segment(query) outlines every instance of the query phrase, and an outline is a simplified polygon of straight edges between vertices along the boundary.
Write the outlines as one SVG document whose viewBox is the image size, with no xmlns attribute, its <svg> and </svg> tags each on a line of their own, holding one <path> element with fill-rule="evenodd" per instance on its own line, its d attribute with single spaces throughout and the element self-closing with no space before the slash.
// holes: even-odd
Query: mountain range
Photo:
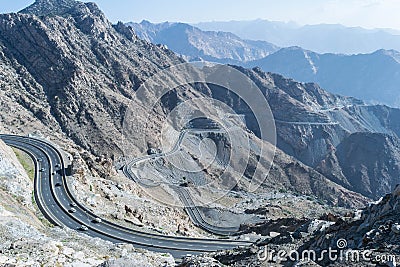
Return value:
<svg viewBox="0 0 400 267">
<path fill-rule="evenodd" d="M 240 114 L 248 114 L 249 110 L 236 104 L 239 100 L 228 93 L 207 85 L 203 88 L 191 87 L 178 88 L 158 104 L 157 114 L 149 119 L 143 116 L 145 107 L 133 100 L 135 92 L 146 79 L 163 69 L 184 62 L 180 57 L 164 47 L 152 44 L 137 37 L 132 28 L 121 23 L 112 25 L 98 7 L 92 3 L 83 3 L 71 0 L 38 0 L 31 6 L 16 14 L 0 14 L 0 66 L 4 79 L 0 80 L 1 111 L 0 115 L 2 132 L 21 134 L 39 131 L 44 135 L 55 137 L 63 143 L 72 143 L 79 147 L 83 158 L 87 160 L 86 164 L 99 175 L 106 177 L 102 166 L 97 166 L 89 155 L 116 160 L 123 156 L 139 155 L 153 147 L 160 147 L 160 134 L 156 129 L 161 129 L 163 117 L 179 103 L 188 100 L 191 96 L 200 94 L 206 97 L 215 97 L 225 102 Z M 276 155 L 276 165 L 274 177 L 264 185 L 266 190 L 282 188 L 319 196 L 327 201 L 347 206 L 358 205 L 363 201 L 359 194 L 353 193 L 338 185 L 332 183 L 325 177 L 306 165 L 279 150 Z M 308 105 L 317 105 L 315 96 L 310 96 L 310 103 L 300 103 L 284 91 L 291 90 L 291 82 L 280 76 L 274 76 L 262 72 L 258 73 L 241 68 L 240 70 L 260 84 L 264 84 L 265 95 L 271 96 L 271 103 L 275 116 L 283 120 L 292 113 L 294 118 L 316 120 L 321 114 L 307 114 Z M 128 110 L 132 111 L 132 131 L 124 131 L 124 120 Z M 327 105 L 337 101 L 345 103 L 336 96 L 320 96 Z M 286 172 L 289 168 L 291 173 L 310 173 L 291 180 Z M 298 83 L 304 95 L 308 96 L 307 90 L 317 90 L 314 85 L 306 87 Z M 62 9 L 48 9 L 47 2 L 56 3 Z M 254 121 L 249 121 L 247 126 L 255 131 Z M 148 99 L 155 98 L 155 92 L 149 92 Z M 286 142 L 286 148 L 295 144 Z M 170 170 L 163 166 L 165 174 Z M 319 94 L 328 94 L 321 90 Z M 319 159 L 324 155 L 322 150 Z M 310 162 L 298 157 L 306 163 Z"/>
<path fill-rule="evenodd" d="M 379 103 L 399 107 L 400 105 L 399 87 L 400 81 L 400 52 L 393 50 L 379 50 L 370 54 L 345 55 L 339 54 L 320 54 L 297 47 L 292 47 L 281 49 L 275 53 L 262 59 L 243 64 L 248 67 L 259 67 L 266 71 L 278 73 L 302 82 L 315 82 L 319 84 L 328 91 L 342 95 L 353 96 L 371 103 Z"/>
<path fill-rule="evenodd" d="M 127 23 L 127 25 L 132 27 L 139 38 L 157 44 L 163 44 L 175 52 L 183 56 L 188 60 L 204 60 L 222 63 L 238 64 L 249 61 L 263 58 L 272 53 L 278 50 L 278 47 L 270 43 L 263 41 L 258 41 L 244 40 L 231 33 L 223 32 L 203 31 L 186 23 L 171 23 L 167 22 L 158 24 L 153 24 L 147 21 L 143 21 L 140 23 Z"/>
<path fill-rule="evenodd" d="M 210 198 L 220 187 L 210 190 L 195 186 L 195 182 L 239 182 L 226 196 L 209 206 L 206 213 L 218 217 L 228 213 L 233 216 L 257 212 L 270 219 L 257 227 L 267 245 L 271 241 L 295 243 L 311 231 L 324 233 L 318 245 L 337 241 L 327 238 L 323 229 L 331 226 L 317 220 L 316 210 L 346 212 L 365 206 L 371 199 L 378 199 L 395 189 L 400 180 L 400 109 L 383 105 L 373 105 L 357 98 L 330 93 L 317 83 L 303 82 L 265 71 L 259 67 L 230 66 L 256 84 L 272 111 L 276 128 L 277 147 L 259 137 L 259 126 L 250 107 L 236 94 L 212 83 L 185 83 L 160 96 L 157 90 L 163 83 L 157 83 L 157 87 L 145 87 L 146 102 L 141 102 L 136 93 L 146 80 L 169 67 L 186 63 L 185 59 L 164 45 L 154 44 L 140 38 L 133 28 L 122 23 L 112 24 L 96 4 L 69 0 L 38 0 L 19 13 L 0 14 L 0 132 L 19 135 L 35 134 L 49 139 L 72 156 L 71 175 L 67 181 L 82 205 L 112 222 L 160 233 L 190 237 L 211 237 L 199 231 L 180 207 L 167 207 L 154 200 L 135 183 L 117 172 L 115 165 L 121 159 L 137 158 L 162 148 L 164 128 L 175 121 L 167 118 L 175 108 L 185 102 L 185 110 L 205 111 L 215 107 L 217 114 L 228 115 L 219 106 L 211 107 L 205 99 L 219 100 L 234 113 L 244 118 L 244 124 L 235 125 L 248 135 L 251 153 L 238 149 L 235 156 L 240 160 L 249 158 L 242 175 L 230 170 L 228 180 L 219 180 L 220 162 L 212 162 L 209 167 L 202 163 L 200 153 L 215 150 L 229 154 L 233 142 L 222 133 L 200 132 L 187 141 L 188 145 L 180 147 L 178 160 L 189 159 L 201 167 L 197 173 L 176 168 L 166 150 L 162 158 L 149 161 L 138 173 L 158 177 L 165 174 L 170 180 L 185 180 L 184 188 L 201 193 L 201 198 Z M 284 48 L 277 51 L 275 46 L 262 42 L 265 53 L 274 53 L 262 60 L 276 57 L 276 63 L 266 62 L 274 67 L 280 63 L 282 67 L 291 64 L 310 79 L 320 72 L 338 79 L 345 76 L 348 83 L 356 84 L 367 78 L 341 74 L 338 69 L 350 64 L 343 72 L 364 67 L 365 75 L 382 79 L 388 65 L 398 61 L 398 52 L 381 50 L 370 55 L 349 56 L 329 54 L 322 55 L 298 48 Z M 85 254 L 67 253 L 69 244 L 74 245 L 80 253 L 83 245 L 94 249 L 101 244 L 99 240 L 78 239 L 85 234 L 52 228 L 43 223 L 34 238 L 27 229 L 34 214 L 26 213 L 25 227 L 16 226 L 20 221 L 2 209 L 2 214 L 12 218 L 0 225 L 3 232 L 1 250 L 12 263 L 29 256 L 23 253 L 46 234 L 52 232 L 56 241 L 44 248 L 52 255 L 59 250 L 66 254 L 50 263 L 51 267 L 72 256 L 83 260 Z M 380 219 L 389 214 L 396 219 L 400 189 L 387 196 L 363 217 L 348 222 L 327 213 L 328 220 L 338 223 L 329 230 L 332 235 L 336 228 L 346 228 L 340 234 L 357 235 L 348 247 L 357 248 L 375 240 L 367 238 L 371 230 L 382 231 L 373 237 L 385 236 L 384 245 L 393 243 L 393 235 Z M 216 59 L 238 61 L 248 64 L 265 54 L 257 54 L 256 47 L 232 34 L 206 33 L 182 24 L 165 24 L 139 35 L 154 41 L 158 27 L 178 29 L 183 39 L 191 34 L 204 35 L 201 40 L 222 36 L 222 41 L 211 44 L 232 41 L 226 50 L 203 49 L 192 43 L 193 58 L 201 51 Z M 281 224 L 271 219 L 276 209 L 284 218 L 281 226 L 288 231 L 295 220 L 294 208 L 303 222 L 309 220 L 306 231 L 273 237 L 265 223 Z M 101 266 L 112 250 L 117 254 L 144 254 L 120 243 L 114 248 L 107 242 L 101 255 L 91 266 Z M 255 192 L 249 192 L 248 186 L 259 162 L 266 179 Z M 252 248 L 240 248 L 226 257 L 233 263 L 258 252 Z M 12 202 L 13 213 L 19 198 L 1 186 L 0 198 Z M 260 151 L 263 143 L 270 153 L 275 152 L 271 168 L 264 163 L 269 160 Z M 160 76 L 166 80 L 185 81 L 189 72 L 185 73 L 175 72 L 173 77 Z M 22 192 L 22 199 L 31 199 L 30 181 Z M 202 69 L 214 75 L 220 66 L 206 66 Z M 142 266 L 147 257 L 140 262 L 127 261 L 126 266 Z M 163 197 L 175 193 L 156 189 L 156 193 Z M 369 67 L 380 62 L 371 74 L 367 72 Z M 168 132 L 165 136 L 173 143 L 173 135 Z M 12 185 L 17 192 L 19 182 L 15 181 Z M 277 59 L 282 54 L 287 61 Z M 359 62 L 353 66 L 347 60 Z M 250 225 L 247 232 L 251 233 L 254 228 Z M 164 227 L 175 230 L 166 233 Z M 286 200 L 292 209 L 287 211 Z M 44 251 L 34 245 L 35 251 Z M 166 265 L 165 260 L 156 266 Z"/>
<path fill-rule="evenodd" d="M 177 104 L 188 99 L 191 94 L 202 94 L 223 101 L 239 114 L 251 114 L 245 106 L 234 104 L 240 102 L 237 96 L 205 84 L 206 90 L 188 86 L 186 93 L 176 90 L 171 101 L 162 101 L 158 115 L 144 124 L 146 120 L 140 116 L 143 107 L 130 100 L 144 80 L 163 68 L 185 61 L 165 47 L 154 45 L 138 37 L 132 28 L 121 23 L 112 25 L 95 4 L 63 0 L 59 5 L 65 7 L 60 10 L 44 8 L 49 0 L 40 0 L 18 14 L 0 15 L 0 49 L 2 74 L 6 78 L 1 81 L 2 105 L 1 120 L 4 131 L 17 133 L 37 127 L 51 135 L 57 133 L 96 156 L 105 155 L 113 159 L 130 154 L 148 150 L 152 146 L 156 146 L 160 137 L 152 132 L 161 124 L 160 118 Z M 354 133 L 380 133 L 395 139 L 400 135 L 399 110 L 381 106 L 369 106 L 356 99 L 328 93 L 316 84 L 296 82 L 276 74 L 266 73 L 260 69 L 251 70 L 240 67 L 235 67 L 258 84 L 270 105 L 277 124 L 278 147 L 276 172 L 265 186 L 276 187 L 285 185 L 288 189 L 317 194 L 328 199 L 339 193 L 328 194 L 329 189 L 322 183 L 315 184 L 317 180 L 330 179 L 313 172 L 331 152 Z M 398 176 L 386 175 L 383 189 L 379 190 L 373 187 L 360 188 L 356 185 L 342 184 L 338 188 L 343 186 L 372 198 L 379 197 L 382 192 L 390 191 L 398 181 Z M 134 109 L 134 129 L 141 129 L 147 141 L 143 143 L 138 134 L 123 131 L 123 119 L 127 109 Z M 246 122 L 249 129 L 257 132 L 256 124 L 250 116 Z M 344 168 L 347 158 L 339 157 L 337 169 Z M 21 128 L 15 121 L 15 115 L 27 125 L 37 125 Z M 364 179 L 375 181 L 382 178 L 368 174 Z M 395 151 L 397 142 L 390 146 L 381 145 L 381 149 L 386 148 Z M 349 176 L 351 172 L 342 171 L 348 181 L 355 178 Z M 392 168 L 393 161 L 386 160 L 387 168 Z M 374 173 L 375 164 L 365 164 Z M 378 156 L 368 160 L 377 161 L 382 159 Z M 303 177 L 300 172 L 310 173 Z M 333 181 L 340 182 L 334 177 L 330 177 Z M 361 157 L 360 162 L 366 161 Z"/>
<path fill-rule="evenodd" d="M 400 50 L 400 32 L 395 30 L 387 29 L 366 29 L 359 27 L 348 27 L 338 24 L 324 24 L 300 26 L 292 22 L 286 23 L 257 19 L 259 20 L 246 21 L 208 22 L 193 24 L 193 25 L 203 30 L 232 32 L 242 38 L 253 40 L 261 40 L 270 42 L 281 47 L 299 46 L 305 49 L 314 51 L 318 53 L 331 53 L 348 54 L 371 53 L 379 49 L 396 50 Z"/>
<path fill-rule="evenodd" d="M 224 32 L 203 31 L 187 24 L 179 23 L 170 23 L 154 24 L 144 21 L 139 24 L 129 23 L 140 37 L 156 44 L 160 43 L 166 45 L 175 52 L 190 60 L 203 60 L 239 65 L 250 68 L 259 67 L 264 71 L 278 73 L 301 82 L 316 82 L 330 92 L 348 96 L 353 96 L 371 103 L 379 103 L 397 107 L 400 107 L 400 99 L 398 92 L 400 81 L 400 53 L 394 50 L 379 50 L 369 54 L 346 55 L 329 53 L 325 54 L 320 54 L 297 46 L 280 49 L 270 43 L 258 42 L 256 47 L 254 41 L 244 40 L 233 34 Z"/>
</svg>

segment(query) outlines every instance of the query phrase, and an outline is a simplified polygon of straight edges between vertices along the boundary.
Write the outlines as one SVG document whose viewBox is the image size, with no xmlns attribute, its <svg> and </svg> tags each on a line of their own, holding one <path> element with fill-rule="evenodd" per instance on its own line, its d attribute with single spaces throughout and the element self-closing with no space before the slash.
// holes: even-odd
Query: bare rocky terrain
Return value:
<svg viewBox="0 0 400 267">
<path fill-rule="evenodd" d="M 283 35 L 275 39 L 272 37 L 288 31 L 283 24 L 259 20 L 259 21 L 215 23 L 214 27 L 206 23 L 194 25 L 167 22 L 155 24 L 145 21 L 138 23 L 126 23 L 134 28 L 139 37 L 153 43 L 166 45 L 173 51 L 189 60 L 205 60 L 227 64 L 239 65 L 247 68 L 260 67 L 263 71 L 276 73 L 303 82 L 315 82 L 330 92 L 343 95 L 352 96 L 373 103 L 380 103 L 399 108 L 400 103 L 398 93 L 400 59 L 398 35 L 392 35 L 383 31 L 378 32 L 392 39 L 391 44 L 384 44 L 383 38 L 372 31 L 367 35 L 365 29 L 358 33 L 356 28 L 347 28 L 336 25 L 316 25 L 290 29 L 291 34 L 297 32 L 296 36 L 301 39 L 305 38 L 310 40 L 293 40 L 286 44 L 282 44 Z M 345 50 L 354 45 L 354 52 L 333 52 L 341 42 Z M 327 52 L 322 52 L 314 46 L 335 45 Z M 359 50 L 363 43 L 375 47 L 363 51 Z M 258 31 L 264 32 L 257 37 L 248 37 Z M 265 41 L 268 41 L 283 48 L 277 47 Z M 370 40 L 360 40 L 366 37 Z"/>
<path fill-rule="evenodd" d="M 132 245 L 118 245 L 102 240 L 89 237 L 68 229 L 51 226 L 49 222 L 39 212 L 32 195 L 33 184 L 12 150 L 0 140 L 0 181 L 2 185 L 0 192 L 0 266 L 120 266 L 127 263 L 137 266 L 174 266 L 174 259 L 169 255 L 163 255 L 135 249 Z"/>
<path fill-rule="evenodd" d="M 257 69 L 234 68 L 249 77 L 259 88 L 271 107 L 275 120 L 277 135 L 277 148 L 259 137 L 257 125 L 251 115 L 251 110 L 234 95 L 223 89 L 207 84 L 191 84 L 176 88 L 151 107 L 154 116 L 144 118 L 147 109 L 135 97 L 135 93 L 148 77 L 170 66 L 185 62 L 166 47 L 151 44 L 137 37 L 133 29 L 120 23 L 113 26 L 95 4 L 66 0 L 38 0 L 31 6 L 18 13 L 0 15 L 0 132 L 21 135 L 34 134 L 53 142 L 73 157 L 73 175 L 67 178 L 77 199 L 99 216 L 129 227 L 170 235 L 196 237 L 216 237 L 195 226 L 180 205 L 166 206 L 124 175 L 114 166 L 125 159 L 139 157 L 162 147 L 165 118 L 178 104 L 194 98 L 209 97 L 220 100 L 237 113 L 244 115 L 246 124 L 242 126 L 243 138 L 248 137 L 252 150 L 243 176 L 232 171 L 229 178 L 241 181 L 222 198 L 210 204 L 208 200 L 221 194 L 222 188 L 201 188 L 194 186 L 208 180 L 223 184 L 218 175 L 221 171 L 221 162 L 215 162 L 205 168 L 198 149 L 210 156 L 215 148 L 223 156 L 232 145 L 224 135 L 212 134 L 191 135 L 185 140 L 179 154 L 201 169 L 196 174 L 181 171 L 172 164 L 181 159 L 174 154 L 138 164 L 137 168 L 141 177 L 153 176 L 174 183 L 182 183 L 184 176 L 187 188 L 192 193 L 204 216 L 210 223 L 221 224 L 236 222 L 242 223 L 240 234 L 264 241 L 297 229 L 282 230 L 289 225 L 300 226 L 330 213 L 344 217 L 350 211 L 363 207 L 373 198 L 377 199 L 394 188 L 399 178 L 389 171 L 382 177 L 375 172 L 383 166 L 397 166 L 397 137 L 399 133 L 399 110 L 381 106 L 368 106 L 356 99 L 330 94 L 315 84 L 301 83 Z M 32 181 L 24 172 L 12 151 L 1 143 L 0 171 L 3 214 L 4 240 L 0 260 L 14 264 L 30 260 L 45 265 L 82 263 L 88 266 L 118 266 L 122 265 L 143 266 L 170 266 L 174 260 L 168 255 L 140 252 L 128 245 L 118 246 L 64 229 L 50 226 L 38 212 L 32 200 Z M 363 150 L 347 150 L 365 136 L 374 135 L 379 136 L 369 149 L 382 151 L 362 158 Z M 252 173 L 259 160 L 267 177 L 257 191 L 251 192 L 247 189 Z M 271 169 L 258 152 L 264 144 L 270 152 L 276 150 Z M 176 196 L 169 188 L 151 193 L 179 202 Z M 206 102 L 200 102 L 190 107 L 205 110 L 210 109 Z M 360 176 L 355 175 L 353 169 L 363 165 L 365 172 Z M 125 128 L 126 113 L 132 115 L 130 129 Z M 157 100 L 156 92 L 149 91 L 147 96 L 150 101 Z M 215 147 L 202 142 L 202 137 L 215 143 Z M 184 80 L 186 74 L 178 74 L 175 80 Z M 245 158 L 245 152 L 238 151 L 237 158 Z M 376 190 L 373 185 L 379 182 L 385 185 Z M 347 155 L 357 159 L 351 166 Z M 211 256 L 223 263 L 223 257 Z M 231 256 L 231 262 L 240 260 Z M 361 187 L 358 179 L 365 181 Z M 210 258 L 202 258 L 206 261 L 214 261 Z"/>
<path fill-rule="evenodd" d="M 250 248 L 214 253 L 207 255 L 187 258 L 180 266 L 203 266 L 200 264 L 210 264 L 208 266 L 386 266 L 390 267 L 397 266 L 399 259 L 399 249 L 400 227 L 398 223 L 398 216 L 399 186 L 394 191 L 386 195 L 378 201 L 359 211 L 342 216 L 335 216 L 331 214 L 322 217 L 318 220 L 311 220 L 305 223 L 297 220 L 290 220 L 290 227 L 285 226 L 289 223 L 279 220 L 267 224 L 266 228 L 278 231 L 281 235 L 266 238 Z M 294 254 L 277 256 L 276 252 L 280 250 L 289 251 L 297 251 L 298 255 L 311 255 L 302 253 L 306 251 L 314 251 L 318 257 L 313 259 L 299 256 L 300 260 L 293 260 Z M 336 261 L 326 253 L 321 252 L 330 250 L 335 250 L 332 255 L 336 255 Z M 270 252 L 275 249 L 275 254 L 264 255 L 266 246 Z M 339 246 L 338 240 L 346 242 Z"/>
</svg>

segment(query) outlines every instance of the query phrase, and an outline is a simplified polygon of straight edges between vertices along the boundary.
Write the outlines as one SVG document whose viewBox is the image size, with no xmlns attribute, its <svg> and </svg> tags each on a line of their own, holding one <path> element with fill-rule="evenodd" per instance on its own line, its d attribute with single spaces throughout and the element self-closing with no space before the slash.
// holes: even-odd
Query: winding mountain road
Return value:
<svg viewBox="0 0 400 267">
<path fill-rule="evenodd" d="M 239 226 L 231 226 L 229 227 L 213 225 L 206 221 L 203 216 L 199 209 L 191 197 L 190 192 L 186 188 L 176 185 L 168 185 L 176 192 L 184 206 L 186 212 L 193 223 L 197 226 L 208 232 L 218 235 L 225 236 L 229 236 L 233 235 L 239 231 Z M 149 155 L 137 158 L 131 161 L 131 162 L 124 166 L 123 171 L 126 176 L 130 179 L 134 181 L 144 187 L 153 187 L 158 186 L 162 183 L 150 183 L 146 182 L 135 175 L 132 170 L 133 166 L 137 164 L 149 160 L 169 156 L 179 151 L 183 140 L 185 135 L 190 132 L 200 133 L 203 132 L 222 132 L 221 130 L 197 129 L 184 129 L 180 134 L 172 149 L 168 152 Z"/>
<path fill-rule="evenodd" d="M 341 123 L 337 122 L 309 122 L 303 121 L 305 122 L 291 121 L 284 121 L 275 119 L 275 122 L 278 123 L 282 124 L 297 125 L 328 125 L 326 126 L 338 125 Z"/>
<path fill-rule="evenodd" d="M 170 253 L 176 258 L 180 258 L 188 254 L 198 254 L 204 252 L 209 252 L 237 247 L 250 245 L 250 242 L 237 240 L 204 239 L 180 237 L 174 237 L 146 232 L 127 228 L 105 220 L 99 221 L 97 216 L 81 204 L 73 197 L 66 181 L 65 168 L 61 152 L 55 147 L 49 143 L 39 139 L 10 135 L 0 135 L 0 138 L 8 145 L 24 151 L 30 155 L 34 161 L 35 167 L 34 194 L 36 202 L 44 216 L 53 224 L 62 227 L 66 227 L 80 231 L 90 236 L 104 239 L 116 243 L 130 243 L 137 247 L 151 250 L 157 252 Z"/>
</svg>

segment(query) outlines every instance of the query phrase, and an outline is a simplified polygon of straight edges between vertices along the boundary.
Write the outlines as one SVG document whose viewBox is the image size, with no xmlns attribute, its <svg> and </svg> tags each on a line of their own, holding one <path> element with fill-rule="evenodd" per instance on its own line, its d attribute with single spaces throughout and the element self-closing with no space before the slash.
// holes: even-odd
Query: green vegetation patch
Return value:
<svg viewBox="0 0 400 267">
<path fill-rule="evenodd" d="M 35 172 L 34 163 L 31 157 L 26 153 L 18 149 L 14 148 L 13 149 L 14 153 L 16 154 L 17 158 L 27 173 L 29 177 L 32 181 L 34 180 Z"/>
</svg>

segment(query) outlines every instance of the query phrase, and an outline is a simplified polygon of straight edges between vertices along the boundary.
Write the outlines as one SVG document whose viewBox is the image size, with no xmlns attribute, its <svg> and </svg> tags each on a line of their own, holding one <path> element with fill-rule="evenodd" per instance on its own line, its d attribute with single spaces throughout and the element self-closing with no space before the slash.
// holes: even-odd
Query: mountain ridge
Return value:
<svg viewBox="0 0 400 267">
<path fill-rule="evenodd" d="M 7 79 L 0 81 L 1 105 L 1 125 L 4 132 L 22 134 L 40 130 L 46 134 L 71 143 L 83 150 L 81 156 L 95 173 L 103 177 L 107 177 L 107 169 L 97 165 L 90 157 L 108 158 L 111 162 L 122 156 L 140 155 L 150 148 L 159 146 L 160 133 L 156 130 L 159 126 L 164 113 L 173 108 L 171 104 L 186 100 L 192 95 L 202 94 L 219 98 L 229 104 L 238 103 L 231 95 L 223 93 L 214 88 L 199 91 L 189 86 L 184 92 L 178 90 L 167 96 L 175 97 L 176 101 L 161 102 L 156 110 L 159 114 L 148 121 L 140 115 L 146 112 L 133 100 L 135 91 L 148 77 L 172 65 L 184 63 L 182 59 L 166 48 L 152 44 L 138 38 L 130 28 L 122 24 L 112 25 L 93 3 L 81 3 L 60 15 L 39 16 L 27 14 L 0 14 L 0 54 L 3 58 L 0 67 Z M 326 184 L 326 178 L 300 163 L 293 166 L 287 164 L 288 161 L 297 161 L 280 151 L 281 167 L 277 169 L 278 174 L 266 186 L 275 188 L 286 184 L 290 189 L 317 195 L 327 199 L 331 202 L 346 205 L 358 205 L 364 201 L 360 195 L 336 185 L 328 188 Z M 247 75 L 253 75 L 257 83 L 269 85 L 264 87 L 265 93 L 277 91 L 269 84 L 274 80 L 287 101 L 285 106 L 294 111 L 298 109 L 305 111 L 307 106 L 295 106 L 297 93 L 283 94 L 283 89 L 291 83 L 278 75 L 273 75 L 240 69 Z M 306 176 L 302 176 L 295 182 L 303 184 L 301 188 L 296 188 L 285 173 L 285 169 L 290 167 L 292 172 L 314 172 L 313 180 Z M 123 120 L 128 109 L 133 109 L 134 132 L 124 132 Z M 16 110 L 17 115 L 26 127 L 20 127 L 10 110 Z M 275 112 L 283 117 L 284 112 L 280 110 L 281 103 L 274 102 Z M 250 112 L 239 106 L 232 106 L 238 112 Z M 321 90 L 315 92 L 310 101 L 322 93 L 327 94 Z M 312 113 L 308 118 L 317 120 L 320 116 Z M 324 101 L 328 103 L 336 100 L 327 96 Z M 297 83 L 292 87 L 304 86 Z M 136 134 L 139 128 L 142 135 Z M 250 120 L 249 127 L 254 128 Z"/>
<path fill-rule="evenodd" d="M 245 62 L 264 57 L 277 50 L 275 45 L 265 42 L 259 41 L 243 40 L 231 33 L 227 32 L 202 31 L 195 27 L 184 23 L 174 23 L 168 22 L 156 24 L 144 20 L 140 23 L 127 23 L 126 25 L 131 26 L 139 37 L 148 41 L 156 44 L 160 43 L 166 45 L 175 52 L 186 57 L 189 60 L 203 60 L 224 63 L 238 64 L 240 62 Z"/>
<path fill-rule="evenodd" d="M 283 48 L 272 54 L 262 59 L 247 63 L 246 67 L 253 67 L 257 66 L 266 71 L 275 72 L 295 79 L 304 82 L 315 82 L 331 92 L 343 95 L 353 96 L 371 103 L 381 103 L 396 107 L 400 106 L 400 99 L 397 92 L 400 81 L 400 53 L 395 50 L 387 50 L 381 49 L 369 54 L 362 54 L 350 55 L 326 53 L 327 54 L 321 54 L 298 47 L 291 47 L 287 48 Z"/>
<path fill-rule="evenodd" d="M 341 53 L 348 54 L 371 53 L 379 49 L 391 49 L 400 50 L 400 32 L 392 29 L 366 29 L 359 27 L 348 27 L 338 24 L 327 24 L 307 25 L 301 26 L 294 23 L 287 23 L 257 19 L 259 20 L 245 21 L 211 22 L 197 23 L 193 25 L 203 30 L 228 31 L 236 34 L 244 39 L 263 40 L 273 43 L 281 47 L 298 46 L 320 53 Z"/>
<path fill-rule="evenodd" d="M 248 156 L 239 148 L 237 152 L 239 159 L 250 158 L 243 175 L 229 172 L 229 181 L 240 181 L 226 197 L 228 204 L 221 201 L 215 204 L 215 212 L 206 212 L 217 217 L 228 212 L 233 216 L 260 207 L 259 212 L 270 219 L 273 213 L 289 218 L 296 216 L 316 218 L 319 210 L 326 212 L 336 207 L 341 210 L 361 208 L 372 198 L 377 199 L 400 183 L 397 173 L 388 171 L 386 175 L 377 175 L 377 165 L 384 169 L 399 165 L 396 158 L 400 150 L 400 109 L 379 105 L 369 105 L 358 99 L 330 93 L 317 84 L 301 82 L 257 68 L 231 67 L 245 75 L 258 86 L 271 108 L 276 124 L 277 148 L 257 137 L 257 124 L 250 109 L 236 94 L 213 84 L 187 84 L 174 88 L 160 99 L 151 89 L 146 92 L 149 102 L 156 101 L 154 106 L 143 106 L 134 95 L 146 80 L 171 66 L 186 63 L 182 58 L 164 46 L 152 44 L 138 37 L 132 28 L 121 23 L 112 25 L 94 3 L 80 3 L 66 10 L 38 10 L 29 14 L 0 14 L 0 92 L 0 128 L 2 132 L 21 135 L 33 133 L 38 136 L 47 137 L 73 156 L 72 175 L 73 189 L 82 204 L 111 221 L 131 227 L 138 224 L 149 230 L 170 235 L 203 236 L 191 222 L 181 208 L 163 206 L 149 198 L 137 184 L 119 175 L 113 165 L 116 161 L 139 157 L 162 148 L 163 127 L 170 112 L 182 103 L 196 99 L 195 111 L 210 108 L 208 103 L 201 100 L 209 98 L 219 100 L 243 117 L 246 125 L 239 125 L 249 137 L 251 152 Z M 213 190 L 204 190 L 187 181 L 202 181 L 225 182 L 219 178 L 220 163 L 211 163 L 211 168 L 205 169 L 197 152 L 178 150 L 182 158 L 193 159 L 202 168 L 195 174 L 174 167 L 169 157 L 150 161 L 137 170 L 146 177 L 166 175 L 168 179 L 184 180 L 188 190 L 201 192 L 206 199 Z M 223 134 L 201 133 L 188 140 L 189 146 L 203 148 L 206 154 L 212 150 L 200 136 L 216 141 L 217 150 L 228 151 L 232 144 Z M 259 161 L 264 174 L 269 174 L 255 193 L 247 192 L 247 186 Z M 311 68 L 311 73 L 319 73 L 318 64 L 319 56 L 293 47 Z M 262 143 L 270 151 L 276 151 L 271 170 L 259 151 Z M 376 137 L 365 150 L 349 149 L 359 146 L 370 136 Z M 174 73 L 174 80 L 185 80 L 187 74 Z M 4 251 L 17 256 L 7 241 Z M 365 169 L 363 175 L 352 171 L 360 166 Z M 333 177 L 329 175 L 333 170 L 344 175 Z M 378 182 L 385 186 L 371 190 Z M 154 116 L 144 116 L 150 108 Z M 167 141 L 172 141 L 175 133 L 170 133 Z M 126 121 L 132 124 L 132 128 L 125 129 Z M 293 209 L 300 209 L 299 215 L 293 215 Z M 397 58 L 397 53 L 388 51 L 390 55 Z M 160 195 L 170 195 L 166 189 Z M 357 158 L 352 166 L 351 157 Z M 301 203 L 309 203 L 305 209 Z M 206 69 L 212 73 L 213 66 Z M 332 164 L 326 169 L 324 163 Z M 101 258 L 103 263 L 107 251 Z"/>
<path fill-rule="evenodd" d="M 396 107 L 400 107 L 400 98 L 397 93 L 397 89 L 400 82 L 400 54 L 395 50 L 380 49 L 368 54 L 360 53 L 352 55 L 328 53 L 321 54 L 296 46 L 282 48 L 267 46 L 263 53 L 254 53 L 260 46 L 265 48 L 265 43 L 257 41 L 242 40 L 238 37 L 229 33 L 222 32 L 202 31 L 188 24 L 167 22 L 159 24 L 153 24 L 148 21 L 143 21 L 139 24 L 126 24 L 132 26 L 139 37 L 156 44 L 160 43 L 167 46 L 174 51 L 190 61 L 210 61 L 243 66 L 248 68 L 259 67 L 263 70 L 280 74 L 302 82 L 314 82 L 319 84 L 325 89 L 333 93 L 355 97 L 373 104 L 384 104 Z M 255 60 L 249 60 L 254 57 L 259 58 Z"/>
<path fill-rule="evenodd" d="M 19 11 L 18 13 L 23 14 L 31 14 L 39 16 L 60 15 L 62 15 L 72 8 L 81 3 L 75 0 L 35 0 L 35 2 L 31 5 Z"/>
</svg>

